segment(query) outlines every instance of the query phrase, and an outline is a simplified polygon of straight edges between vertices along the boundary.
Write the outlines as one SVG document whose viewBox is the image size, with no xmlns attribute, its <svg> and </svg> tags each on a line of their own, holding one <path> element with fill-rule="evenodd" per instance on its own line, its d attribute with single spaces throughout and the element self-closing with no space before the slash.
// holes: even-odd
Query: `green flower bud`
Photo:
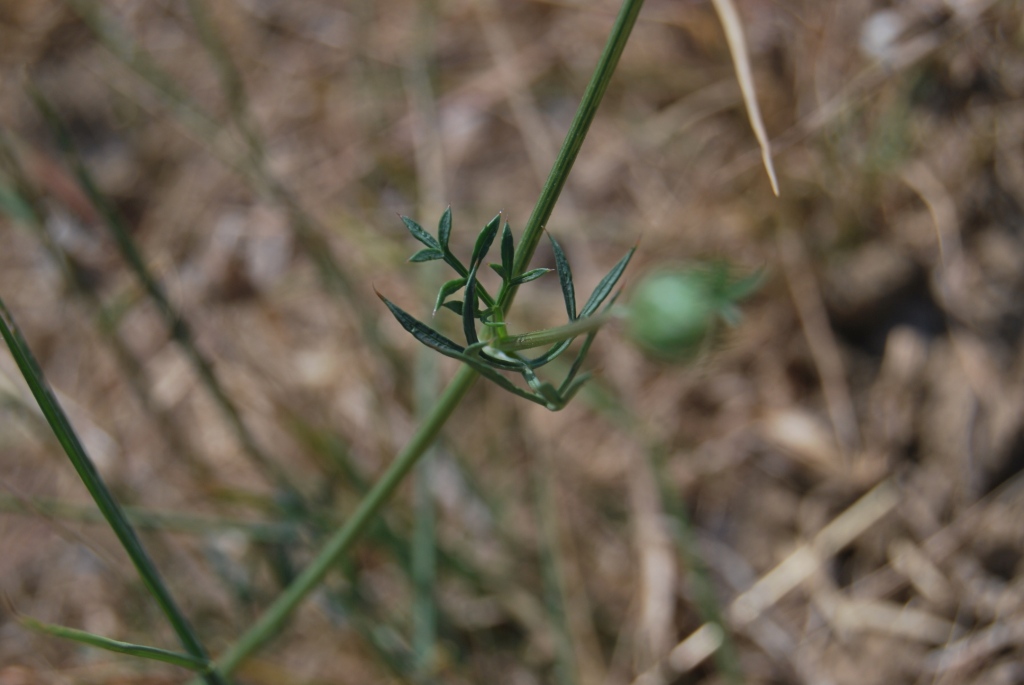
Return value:
<svg viewBox="0 0 1024 685">
<path fill-rule="evenodd" d="M 684 362 L 693 360 L 713 343 L 722 323 L 735 324 L 740 317 L 735 302 L 753 292 L 761 282 L 761 272 L 742 279 L 735 279 L 726 264 L 719 264 L 687 265 L 656 271 L 645 277 L 637 286 L 630 300 L 627 318 L 627 330 L 632 339 L 651 355 L 667 361 Z"/>
</svg>

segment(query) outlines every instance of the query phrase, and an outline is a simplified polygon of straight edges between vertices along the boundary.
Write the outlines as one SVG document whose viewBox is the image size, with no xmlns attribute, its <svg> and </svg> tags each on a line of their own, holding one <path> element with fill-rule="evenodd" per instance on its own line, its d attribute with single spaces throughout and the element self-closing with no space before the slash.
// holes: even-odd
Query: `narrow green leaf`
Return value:
<svg viewBox="0 0 1024 685">
<path fill-rule="evenodd" d="M 77 629 L 40 622 L 28 617 L 21 616 L 18 621 L 25 627 L 44 634 L 76 641 L 94 647 L 121 654 L 163 662 L 182 667 L 197 672 L 206 672 L 211 670 L 213 665 L 211 661 L 198 658 L 187 654 L 154 647 L 135 644 L 115 640 Z"/>
<path fill-rule="evenodd" d="M 484 226 L 477 238 L 470 262 L 470 268 L 471 270 L 482 261 L 494 240 L 500 227 L 501 214 L 499 212 L 488 224 Z"/>
<path fill-rule="evenodd" d="M 449 241 L 452 225 L 452 218 L 451 207 L 448 206 L 439 221 L 438 228 L 438 239 L 441 249 L 447 253 L 449 249 Z"/>
<path fill-rule="evenodd" d="M 447 298 L 461 288 L 465 286 L 466 278 L 459 278 L 448 281 L 442 285 L 436 299 L 432 314 L 435 315 L 440 307 L 444 305 Z"/>
<path fill-rule="evenodd" d="M 552 235 L 548 232 L 548 236 L 551 241 L 560 282 L 566 307 L 568 317 L 570 322 L 577 319 L 575 295 L 572 274 L 568 261 L 560 245 Z"/>
<path fill-rule="evenodd" d="M 579 381 L 574 382 L 573 380 L 580 369 L 599 330 L 593 331 L 587 335 L 580 350 L 559 390 L 559 391 L 567 403 L 589 377 L 589 373 L 582 376 Z M 604 312 L 610 310 L 620 296 L 621 290 L 613 295 L 611 299 L 605 307 Z"/>
<path fill-rule="evenodd" d="M 537 268 L 519 275 L 511 280 L 511 285 L 520 285 L 537 279 L 551 271 L 551 269 L 543 268 Z"/>
<path fill-rule="evenodd" d="M 467 344 L 471 345 L 477 343 L 479 339 L 477 335 L 475 323 L 477 308 L 476 280 L 477 266 L 476 259 L 467 278 L 465 289 L 464 305 L 462 315 L 464 333 L 466 338 Z"/>
<path fill-rule="evenodd" d="M 587 336 L 568 373 L 560 388 L 560 392 L 564 397 L 571 386 L 572 388 L 573 380 L 579 371 L 589 351 L 591 345 L 596 336 L 596 331 Z"/>
<path fill-rule="evenodd" d="M 630 249 L 627 253 L 600 282 L 579 315 L 582 317 L 588 316 L 597 310 L 612 291 L 628 264 L 636 249 L 635 247 Z"/>
<path fill-rule="evenodd" d="M 439 242 L 417 223 L 410 218 L 405 216 L 400 217 L 413 237 L 429 248 L 440 251 L 441 246 Z"/>
<path fill-rule="evenodd" d="M 407 261 L 415 263 L 445 259 L 445 255 L 440 249 L 427 248 L 420 251 L 411 256 Z"/>
<path fill-rule="evenodd" d="M 382 300 L 402 326 L 422 343 L 435 350 L 447 356 L 455 356 L 463 352 L 464 348 L 416 319 L 383 296 L 377 292 L 378 297 Z"/>
<path fill-rule="evenodd" d="M 165 585 L 155 565 L 148 555 L 123 511 L 100 476 L 47 382 L 37 361 L 28 346 L 2 299 L 0 299 L 0 332 L 46 419 L 72 464 L 100 510 L 138 571 L 140 577 L 173 627 L 185 649 L 197 659 L 208 660 L 207 652 Z M 205 678 L 210 684 L 224 682 L 215 673 Z"/>
<path fill-rule="evenodd" d="M 496 272 L 503 281 L 509 280 L 506 276 L 506 272 L 502 265 L 491 263 L 489 265 L 491 269 Z"/>
<path fill-rule="evenodd" d="M 507 280 L 512 277 L 513 273 L 514 251 L 514 243 L 509 223 L 506 221 L 504 225 L 501 246 L 501 255 L 502 279 Z"/>
</svg>

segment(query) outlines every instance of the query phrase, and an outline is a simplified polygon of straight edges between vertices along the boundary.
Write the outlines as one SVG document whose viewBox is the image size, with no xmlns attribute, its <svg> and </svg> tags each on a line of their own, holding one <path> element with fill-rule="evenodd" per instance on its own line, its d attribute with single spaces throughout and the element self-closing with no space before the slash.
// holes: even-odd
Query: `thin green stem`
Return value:
<svg viewBox="0 0 1024 685">
<path fill-rule="evenodd" d="M 347 523 L 331 537 L 309 565 L 271 605 L 249 630 L 217 660 L 217 673 L 229 674 L 246 658 L 274 636 L 294 610 L 346 553 L 432 443 L 444 425 L 478 376 L 476 371 L 463 366 L 442 394 L 432 411 L 422 422 L 408 445 L 403 449 L 365 497 Z M 643 0 L 625 0 L 576 115 L 528 223 L 516 254 L 515 273 L 524 273 L 542 236 L 544 224 L 550 216 L 584 140 L 640 10 Z M 498 298 L 498 306 L 506 312 L 516 293 L 513 288 L 503 288 Z"/>
<path fill-rule="evenodd" d="M 526 272 L 578 154 L 581 148 L 641 9 L 644 0 L 625 0 L 619 13 L 593 75 L 534 209 L 526 225 L 515 256 L 513 276 Z M 506 312 L 514 297 L 517 286 L 503 287 L 498 297 L 498 305 Z"/>
<path fill-rule="evenodd" d="M 208 654 L 190 623 L 173 598 L 122 509 L 99 474 L 46 380 L 38 363 L 5 305 L 0 298 L 0 332 L 47 421 L 82 481 L 136 568 L 141 579 L 167 618 L 187 653 L 204 663 L 209 660 Z M 225 685 L 226 677 L 216 673 L 207 673 L 202 677 L 208 685 Z"/>
<path fill-rule="evenodd" d="M 436 648 L 438 615 L 434 589 L 437 572 L 437 559 L 436 516 L 432 493 L 434 466 L 437 456 L 437 448 L 430 448 L 417 464 L 414 479 L 414 523 L 411 554 L 411 572 L 414 591 L 412 617 L 412 637 L 413 665 L 416 675 L 427 676 L 432 671 Z M 437 356 L 425 347 L 420 350 L 421 356 L 417 367 L 416 388 L 416 410 L 424 416 L 429 414 L 438 387 L 437 368 Z"/>
<path fill-rule="evenodd" d="M 568 324 L 525 334 L 499 336 L 487 344 L 492 348 L 502 352 L 513 352 L 531 349 L 556 343 L 596 331 L 617 315 L 616 311 L 610 310 L 581 319 L 576 320 Z"/>
<path fill-rule="evenodd" d="M 328 540 L 314 559 L 241 638 L 217 660 L 217 672 L 229 674 L 250 654 L 275 635 L 291 613 L 337 563 L 371 522 L 422 455 L 432 444 L 442 427 L 476 379 L 478 374 L 464 366 L 439 398 L 431 413 L 420 426 L 408 445 L 402 450 L 343 526 Z"/>
</svg>

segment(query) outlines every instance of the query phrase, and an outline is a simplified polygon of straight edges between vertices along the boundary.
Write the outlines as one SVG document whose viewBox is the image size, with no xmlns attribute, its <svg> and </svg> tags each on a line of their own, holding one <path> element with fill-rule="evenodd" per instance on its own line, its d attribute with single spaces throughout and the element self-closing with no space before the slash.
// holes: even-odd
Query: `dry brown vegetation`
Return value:
<svg viewBox="0 0 1024 685">
<path fill-rule="evenodd" d="M 764 175 L 720 26 L 709 2 L 649 1 L 550 227 L 565 247 L 584 292 L 638 239 L 641 244 L 626 281 L 653 265 L 710 256 L 769 271 L 769 279 L 718 351 L 690 369 L 647 362 L 614 328 L 601 334 L 590 361 L 597 378 L 565 411 L 551 414 L 480 381 L 446 428 L 430 473 L 437 518 L 436 641 L 424 662 L 412 658 L 413 626 L 428 617 L 409 577 L 415 493 L 405 488 L 376 527 L 276 640 L 239 670 L 239 683 L 717 683 L 740 673 L 746 683 L 1024 683 L 1024 345 L 1024 25 L 1018 2 L 959 0 L 738 1 L 781 184 L 776 200 Z M 105 478 L 126 505 L 172 514 L 150 522 L 144 540 L 211 651 L 218 654 L 257 617 L 412 433 L 418 415 L 455 366 L 424 354 L 373 296 L 373 287 L 425 318 L 441 271 L 403 261 L 416 249 L 395 212 L 432 226 L 448 202 L 454 208 L 454 240 L 467 252 L 481 224 L 503 209 L 516 230 L 524 224 L 617 9 L 614 2 L 224 0 L 210 4 L 212 44 L 182 1 L 23 0 L 0 5 L 0 123 L 21 167 L 4 160 L 0 186 L 19 185 L 44 207 L 46 236 L 5 214 L 0 219 L 0 289 Z M 0 683 L 184 683 L 186 673 L 25 631 L 10 611 L 128 641 L 174 647 L 175 642 L 108 529 L 90 520 L 91 504 L 3 350 L 0 354 L 0 588 Z M 88 169 L 125 217 L 145 261 L 156 272 L 254 437 L 247 451 L 118 252 L 25 90 L 34 83 L 67 122 Z M 564 315 L 553 277 L 525 287 L 511 314 L 518 331 L 556 325 Z M 80 18 L 94 7 L 150 61 L 129 65 Z M 707 656 L 719 641 L 699 608 L 714 597 L 729 629 L 724 660 Z M 246 97 L 228 97 L 219 43 L 241 71 Z M 274 462 L 308 502 L 304 510 L 252 455 Z M 147 69 L 159 69 L 183 99 L 174 100 Z M 701 585 L 693 559 L 701 558 L 711 588 Z"/>
</svg>

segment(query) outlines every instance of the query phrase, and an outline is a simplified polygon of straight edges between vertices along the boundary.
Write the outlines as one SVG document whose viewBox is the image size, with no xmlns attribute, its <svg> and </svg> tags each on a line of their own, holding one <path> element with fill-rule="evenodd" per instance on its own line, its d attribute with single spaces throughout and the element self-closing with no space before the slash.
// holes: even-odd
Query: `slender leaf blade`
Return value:
<svg viewBox="0 0 1024 685">
<path fill-rule="evenodd" d="M 452 217 L 451 208 L 449 204 L 439 221 L 438 228 L 438 239 L 441 249 L 447 253 L 449 250 L 449 241 L 452 225 Z"/>
<path fill-rule="evenodd" d="M 436 316 L 437 310 L 444 305 L 447 298 L 461 288 L 465 286 L 466 282 L 466 278 L 460 278 L 447 281 L 442 285 L 436 299 L 432 314 Z"/>
<path fill-rule="evenodd" d="M 140 577 L 173 627 L 185 649 L 197 659 L 208 660 L 208 655 L 191 625 L 177 605 L 122 509 L 100 476 L 44 376 L 38 363 L 23 337 L 5 303 L 0 298 L 0 332 L 47 421 L 93 499 L 134 564 Z M 224 682 L 217 674 L 209 674 L 207 679 L 211 684 Z"/>
<path fill-rule="evenodd" d="M 514 243 L 509 223 L 506 221 L 504 225 L 501 246 L 501 257 L 502 279 L 507 280 L 512 277 L 513 273 L 514 251 Z"/>
<path fill-rule="evenodd" d="M 599 330 L 595 330 L 587 335 L 580 350 L 559 390 L 559 391 L 567 403 L 583 384 L 590 375 L 586 373 L 581 379 L 574 384 L 573 380 L 579 371 Z M 621 290 L 614 294 L 605 309 L 605 312 L 612 307 L 621 294 Z"/>
<path fill-rule="evenodd" d="M 465 289 L 464 305 L 462 315 L 464 333 L 466 338 L 467 344 L 471 345 L 479 342 L 475 324 L 477 309 L 476 277 L 477 269 L 477 264 L 474 264 L 467 278 Z"/>
<path fill-rule="evenodd" d="M 577 318 L 574 285 L 570 266 L 565 254 L 557 240 L 548 232 L 548 237 L 551 242 L 556 264 L 558 274 L 569 320 L 573 321 Z"/>
<path fill-rule="evenodd" d="M 440 251 L 442 245 L 431 235 L 416 222 L 410 218 L 405 216 L 399 216 L 414 238 L 429 248 Z"/>
<path fill-rule="evenodd" d="M 212 661 L 187 654 L 150 646 L 141 645 L 114 640 L 85 631 L 68 627 L 44 623 L 28 617 L 21 616 L 18 621 L 25 627 L 34 631 L 61 638 L 73 640 L 90 646 L 121 654 L 158 661 L 182 667 L 197 672 L 209 672 L 213 666 Z"/>
<path fill-rule="evenodd" d="M 498 274 L 500 278 L 504 281 L 508 280 L 506 273 L 507 273 L 502 265 L 492 263 L 489 264 L 490 268 Z"/>
<path fill-rule="evenodd" d="M 464 348 L 415 318 L 390 301 L 378 292 L 377 294 L 402 326 L 422 343 L 435 350 L 447 356 L 455 356 L 463 352 Z"/>
<path fill-rule="evenodd" d="M 627 253 L 611 270 L 601 281 L 597 286 L 586 304 L 580 314 L 581 317 L 589 316 L 600 306 L 612 291 L 628 264 L 635 252 L 636 247 L 630 249 Z"/>
<path fill-rule="evenodd" d="M 530 282 L 539 278 L 550 272 L 552 269 L 542 268 L 538 268 L 526 272 L 517 276 L 511 280 L 511 285 L 519 285 Z"/>
<path fill-rule="evenodd" d="M 440 249 L 429 248 L 418 251 L 407 260 L 413 263 L 417 263 L 445 259 L 445 254 Z"/>
<path fill-rule="evenodd" d="M 500 226 L 501 215 L 500 213 L 487 223 L 483 228 L 477 238 L 472 255 L 470 265 L 471 270 L 481 262 L 492 244 L 496 236 Z"/>
</svg>

